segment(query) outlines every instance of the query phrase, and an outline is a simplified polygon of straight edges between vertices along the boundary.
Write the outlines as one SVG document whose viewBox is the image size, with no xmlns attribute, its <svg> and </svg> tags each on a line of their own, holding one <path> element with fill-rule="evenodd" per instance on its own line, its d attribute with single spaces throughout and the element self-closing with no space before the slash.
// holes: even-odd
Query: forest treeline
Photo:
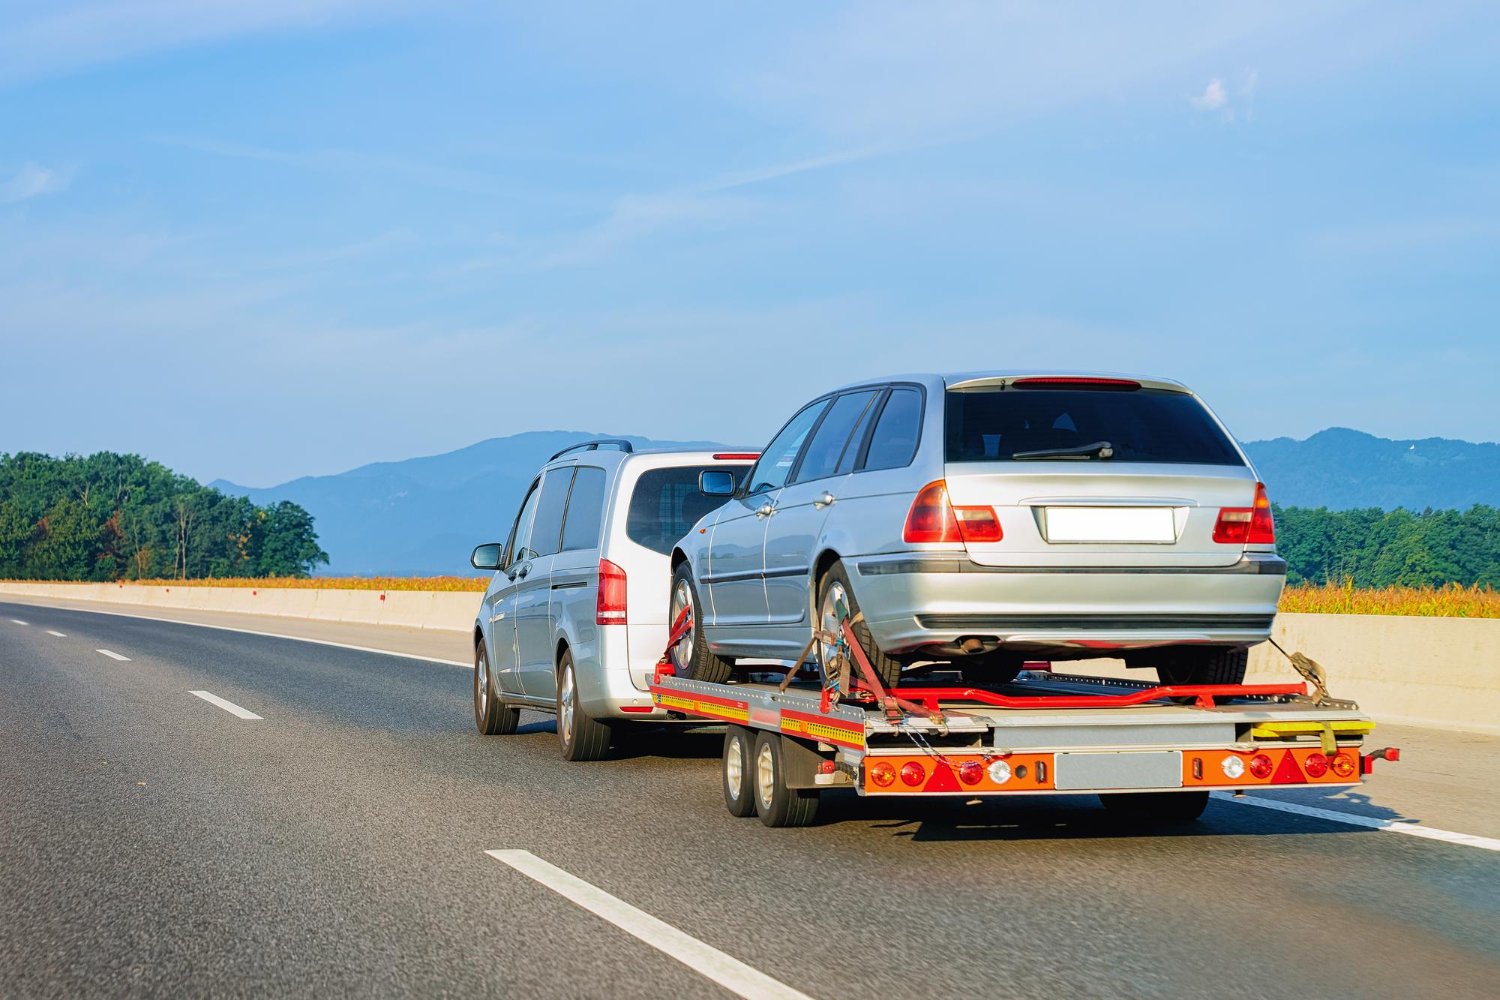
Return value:
<svg viewBox="0 0 1500 1000">
<path fill-rule="evenodd" d="M 1384 510 L 1377 508 L 1337 511 L 1320 508 L 1275 508 L 1277 550 L 1289 562 L 1288 582 L 1347 583 L 1359 588 L 1444 586 L 1453 582 L 1464 586 L 1500 587 L 1500 509 L 1477 504 L 1467 510 Z"/>
<path fill-rule="evenodd" d="M 172 578 L 183 579 L 282 576 L 306 576 L 329 558 L 319 546 L 311 514 L 291 501 L 261 507 L 244 498 L 228 496 L 139 456 L 102 452 L 91 455 L 56 458 L 36 453 L 0 454 L 0 579 L 95 581 Z"/>
</svg>

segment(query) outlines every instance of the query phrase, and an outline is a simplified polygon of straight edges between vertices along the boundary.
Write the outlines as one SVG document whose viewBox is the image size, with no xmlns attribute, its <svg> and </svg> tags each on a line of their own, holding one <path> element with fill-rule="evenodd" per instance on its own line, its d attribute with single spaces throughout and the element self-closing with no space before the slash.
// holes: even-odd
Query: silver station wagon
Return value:
<svg viewBox="0 0 1500 1000">
<path fill-rule="evenodd" d="M 703 517 L 672 550 L 672 617 L 691 605 L 694 632 L 673 650 L 677 674 L 708 680 L 727 679 L 737 658 L 794 659 L 811 638 L 814 621 L 835 632 L 851 617 L 856 637 L 887 685 L 918 664 L 951 664 L 972 684 L 1012 680 L 1026 662 L 1108 657 L 1156 670 L 1165 683 L 1236 683 L 1243 679 L 1248 647 L 1269 637 L 1287 566 L 1276 554 L 1270 502 L 1244 452 L 1209 408 L 1187 387 L 1167 379 L 1065 372 L 989 372 L 907 375 L 853 385 L 814 399 L 787 422 L 746 477 L 712 469 L 703 476 L 703 491 L 727 501 Z"/>
</svg>

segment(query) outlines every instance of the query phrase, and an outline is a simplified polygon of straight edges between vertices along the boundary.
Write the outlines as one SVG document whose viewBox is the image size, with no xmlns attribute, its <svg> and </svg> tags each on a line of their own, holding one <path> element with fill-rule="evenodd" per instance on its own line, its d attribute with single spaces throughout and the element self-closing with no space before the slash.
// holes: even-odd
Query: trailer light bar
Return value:
<svg viewBox="0 0 1500 1000">
<path fill-rule="evenodd" d="M 900 777 L 905 784 L 914 787 L 920 787 L 926 780 L 926 769 L 922 764 L 916 761 L 907 761 L 900 770 Z"/>
<path fill-rule="evenodd" d="M 988 768 L 988 773 L 990 780 L 997 784 L 1004 784 L 1009 781 L 1012 775 L 1012 771 L 1010 766 L 1005 760 L 998 760 L 991 763 Z"/>
<path fill-rule="evenodd" d="M 971 760 L 961 763 L 957 769 L 960 781 L 968 785 L 976 785 L 983 779 L 985 771 L 983 763 L 979 761 Z"/>
<path fill-rule="evenodd" d="M 1243 759 L 1238 756 L 1227 756 L 1220 760 L 1221 769 L 1227 778 L 1238 779 L 1245 773 L 1246 767 Z"/>
<path fill-rule="evenodd" d="M 880 788 L 890 787 L 896 780 L 896 770 L 891 763 L 884 761 L 877 761 L 869 767 L 869 775 L 870 781 Z"/>
<path fill-rule="evenodd" d="M 1265 779 L 1271 776 L 1273 766 L 1271 758 L 1265 754 L 1256 754 L 1249 762 L 1248 766 L 1251 774 L 1258 779 Z"/>
<path fill-rule="evenodd" d="M 1330 765 L 1329 759 L 1321 753 L 1311 753 L 1303 760 L 1302 765 L 1307 775 L 1312 778 L 1320 778 L 1328 772 Z"/>
</svg>

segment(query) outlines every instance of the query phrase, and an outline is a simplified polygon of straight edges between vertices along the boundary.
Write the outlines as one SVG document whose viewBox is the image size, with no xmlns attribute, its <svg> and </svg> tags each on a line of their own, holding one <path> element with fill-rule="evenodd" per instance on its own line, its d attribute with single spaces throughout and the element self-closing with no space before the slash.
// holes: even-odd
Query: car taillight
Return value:
<svg viewBox="0 0 1500 1000">
<path fill-rule="evenodd" d="M 626 574 L 623 569 L 611 561 L 601 558 L 599 565 L 599 578 L 597 592 L 596 625 L 626 624 L 627 606 Z"/>
<path fill-rule="evenodd" d="M 921 785 L 926 779 L 926 770 L 920 762 L 914 761 L 907 761 L 900 770 L 900 776 L 903 782 L 909 786 L 915 787 Z"/>
<path fill-rule="evenodd" d="M 1275 544 L 1274 522 L 1270 502 L 1263 484 L 1257 483 L 1252 508 L 1221 508 L 1212 536 L 1214 542 L 1224 544 Z"/>
<path fill-rule="evenodd" d="M 908 543 L 931 542 L 997 542 L 1002 540 L 1003 533 L 994 508 L 985 506 L 955 506 L 951 504 L 945 481 L 939 480 L 926 485 L 917 495 L 910 509 L 903 531 L 903 540 Z"/>
<path fill-rule="evenodd" d="M 1257 779 L 1265 779 L 1271 776 L 1273 765 L 1270 757 L 1264 754 L 1257 754 L 1250 759 L 1248 767 L 1251 773 Z"/>
</svg>

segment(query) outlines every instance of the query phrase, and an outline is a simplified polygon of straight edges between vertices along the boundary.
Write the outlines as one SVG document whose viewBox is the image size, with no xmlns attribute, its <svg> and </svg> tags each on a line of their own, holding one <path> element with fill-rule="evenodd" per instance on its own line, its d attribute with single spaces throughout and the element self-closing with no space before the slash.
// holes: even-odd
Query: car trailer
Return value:
<svg viewBox="0 0 1500 1000">
<path fill-rule="evenodd" d="M 757 681 L 768 674 L 744 672 L 745 679 L 718 683 L 675 677 L 668 655 L 658 664 L 650 688 L 655 704 L 677 717 L 726 723 L 722 771 L 725 805 L 737 818 L 757 814 L 768 827 L 801 826 L 813 821 L 822 789 L 844 786 L 863 796 L 962 797 L 1098 794 L 1105 805 L 1148 821 L 1179 822 L 1195 819 L 1206 806 L 1209 792 L 1305 786 L 1357 786 L 1378 759 L 1399 760 L 1397 748 L 1362 751 L 1374 723 L 1352 703 L 1309 693 L 1306 684 L 1169 685 L 1052 673 L 1046 664 L 1030 664 L 1014 681 L 992 687 L 946 686 L 925 682 L 884 689 L 845 620 L 841 634 L 818 631 L 802 656 L 778 682 Z M 835 668 L 809 680 L 803 668 L 817 645 L 831 650 Z M 687 632 L 686 608 L 673 627 L 668 649 Z M 839 660 L 859 669 L 841 691 Z"/>
</svg>

